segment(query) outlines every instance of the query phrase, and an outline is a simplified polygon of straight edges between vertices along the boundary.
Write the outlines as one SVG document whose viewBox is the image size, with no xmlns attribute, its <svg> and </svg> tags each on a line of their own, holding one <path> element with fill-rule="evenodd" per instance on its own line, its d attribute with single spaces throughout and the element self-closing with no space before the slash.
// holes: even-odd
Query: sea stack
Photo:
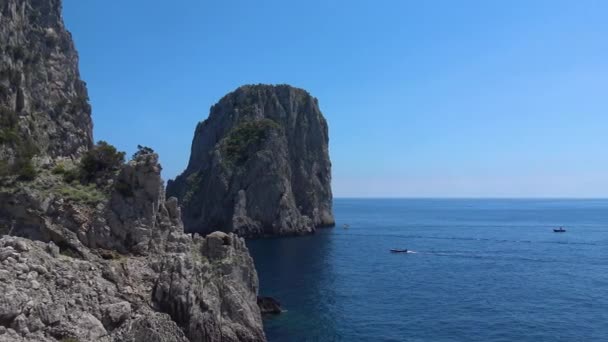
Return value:
<svg viewBox="0 0 608 342">
<path fill-rule="evenodd" d="M 178 197 L 182 205 L 185 231 L 205 234 L 218 230 L 235 233 L 241 236 L 252 237 L 307 234 L 314 232 L 316 228 L 333 226 L 331 179 L 331 165 L 328 149 L 328 125 L 319 108 L 318 101 L 306 91 L 286 85 L 245 85 L 225 96 L 212 107 L 208 118 L 197 125 L 192 143 L 190 160 L 185 171 L 173 181 L 169 181 L 167 189 L 168 195 Z"/>
</svg>

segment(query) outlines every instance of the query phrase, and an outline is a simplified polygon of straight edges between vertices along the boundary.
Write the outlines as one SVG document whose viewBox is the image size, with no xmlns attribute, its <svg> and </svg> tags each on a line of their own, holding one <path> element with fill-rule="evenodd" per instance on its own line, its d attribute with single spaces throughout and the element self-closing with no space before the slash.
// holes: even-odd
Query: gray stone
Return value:
<svg viewBox="0 0 608 342">
<path fill-rule="evenodd" d="M 15 126 L 20 141 L 29 143 L 38 151 L 42 161 L 44 157 L 77 156 L 92 145 L 92 121 L 86 86 L 80 79 L 78 68 L 78 56 L 71 38 L 62 21 L 60 0 L 3 0 L 1 8 L 2 25 L 0 27 L 0 42 L 3 47 L 1 69 L 2 96 L 0 96 L 0 105 L 5 111 L 2 115 L 9 112 L 19 118 Z M 0 144 L 0 160 L 12 162 L 22 154 L 24 149 L 13 148 L 14 144 Z M 47 31 L 52 31 L 54 39 L 50 40 Z"/>
<path fill-rule="evenodd" d="M 123 322 L 127 319 L 130 314 L 132 310 L 131 305 L 129 302 L 124 301 L 119 303 L 103 305 L 101 308 L 103 313 L 103 322 L 104 326 L 112 328 L 119 326 Z"/>
<path fill-rule="evenodd" d="M 0 250 L 0 261 L 4 261 L 5 260 L 9 257 L 11 257 L 15 259 L 19 257 L 19 254 L 15 252 L 15 250 L 11 247 L 7 247 Z"/>
<path fill-rule="evenodd" d="M 108 335 L 102 323 L 94 316 L 86 312 L 79 315 L 76 319 L 75 323 L 78 328 L 77 333 L 79 337 L 85 340 L 97 341 L 101 337 Z"/>
<path fill-rule="evenodd" d="M 92 226 L 87 236 L 80 241 L 65 227 L 50 225 L 56 244 L 6 236 L 0 239 L 0 248 L 19 243 L 24 251 L 19 254 L 20 263 L 11 257 L 6 258 L 7 265 L 0 266 L 1 279 L 0 292 L 8 294 L 0 298 L 0 321 L 9 323 L 17 335 L 6 334 L 5 341 L 21 335 L 24 341 L 44 341 L 46 336 L 72 337 L 84 341 L 203 341 L 265 341 L 260 311 L 256 303 L 258 280 L 254 265 L 243 240 L 235 235 L 216 231 L 205 238 L 200 237 L 193 238 L 184 233 L 175 199 L 166 202 L 156 153 L 145 153 L 138 156 L 120 171 L 118 178 L 131 188 L 132 196 L 115 191 L 106 206 L 85 209 L 91 217 L 82 218 L 85 223 L 94 217 L 107 215 L 108 229 Z M 57 245 L 77 251 L 81 256 L 61 255 Z M 107 253 L 93 253 L 94 248 L 105 247 Z M 159 325 L 146 332 L 145 327 L 153 322 Z M 17 269 L 21 272 L 17 277 L 10 274 Z"/>
<path fill-rule="evenodd" d="M 10 286 L 2 286 L 0 289 L 3 294 L 0 298 L 0 322 L 10 322 L 16 318 L 17 316 L 21 314 L 23 306 L 27 303 L 28 297 L 24 293 L 20 292 L 13 286 L 9 285 Z"/>
<path fill-rule="evenodd" d="M 40 318 L 42 322 L 46 325 L 54 325 L 59 322 L 66 313 L 65 309 L 62 305 L 58 304 L 47 304 L 49 305 L 43 304 L 45 305 L 39 305 L 35 310 L 35 316 Z"/>
<path fill-rule="evenodd" d="M 16 263 L 14 266 L 15 269 L 20 273 L 25 273 L 29 272 L 29 267 L 27 264 L 23 263 Z"/>
<path fill-rule="evenodd" d="M 11 324 L 11 328 L 17 332 L 23 335 L 27 334 L 29 332 L 27 324 L 27 319 L 25 315 L 21 314 L 20 314 L 13 320 Z"/>
<path fill-rule="evenodd" d="M 113 341 L 118 342 L 128 341 L 131 342 L 189 342 L 184 333 L 174 321 L 172 321 L 170 315 L 159 313 L 153 313 L 148 315 L 142 316 L 124 325 L 122 329 L 116 333 Z"/>
<path fill-rule="evenodd" d="M 17 240 L 15 244 L 15 248 L 20 252 L 24 252 L 29 250 L 29 248 L 25 242 L 21 240 Z"/>
<path fill-rule="evenodd" d="M 44 328 L 45 326 L 44 324 L 39 317 L 36 317 L 32 316 L 28 319 L 27 324 L 28 330 L 31 332 L 35 332 L 40 330 Z"/>
<path fill-rule="evenodd" d="M 31 270 L 36 271 L 37 273 L 42 275 L 48 272 L 48 271 L 44 266 L 35 264 L 31 266 Z"/>
<path fill-rule="evenodd" d="M 52 241 L 48 243 L 47 248 L 48 253 L 52 256 L 56 258 L 59 257 L 60 253 L 60 250 L 58 246 L 56 246 Z"/>
</svg>

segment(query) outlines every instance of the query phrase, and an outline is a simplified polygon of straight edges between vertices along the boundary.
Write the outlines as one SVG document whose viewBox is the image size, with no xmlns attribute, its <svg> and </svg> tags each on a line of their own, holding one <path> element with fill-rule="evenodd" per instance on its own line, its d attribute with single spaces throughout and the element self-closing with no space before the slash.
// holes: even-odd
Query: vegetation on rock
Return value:
<svg viewBox="0 0 608 342">
<path fill-rule="evenodd" d="M 232 130 L 222 143 L 222 151 L 229 161 L 238 164 L 244 163 L 249 157 L 249 147 L 259 147 L 268 137 L 271 131 L 280 129 L 280 127 L 275 121 L 265 118 L 260 120 L 248 121 L 242 123 Z"/>
<path fill-rule="evenodd" d="M 106 194 L 99 188 L 92 184 L 87 185 L 83 185 L 78 183 L 74 183 L 70 184 L 66 184 L 60 187 L 59 187 L 58 191 L 65 199 L 79 203 L 90 204 L 94 205 L 102 202 L 106 200 L 107 198 Z"/>
<path fill-rule="evenodd" d="M 202 179 L 202 173 L 200 172 L 195 172 L 187 177 L 186 182 L 187 186 L 186 188 L 186 192 L 183 197 L 182 201 L 185 206 L 191 202 L 194 195 L 195 191 L 194 191 Z"/>
<path fill-rule="evenodd" d="M 20 180 L 29 181 L 35 179 L 37 172 L 32 161 L 33 156 L 38 152 L 31 138 L 32 137 L 23 138 L 18 131 L 19 118 L 16 112 L 6 107 L 0 107 L 0 145 L 9 146 L 15 151 L 15 156 L 10 160 L 0 160 L 0 177 L 5 177 L 13 174 L 17 175 Z"/>
<path fill-rule="evenodd" d="M 146 146 L 138 145 L 137 146 L 138 151 L 134 153 L 132 157 L 133 160 L 138 158 L 139 156 L 147 154 L 155 153 L 155 151 L 151 148 Z"/>
<path fill-rule="evenodd" d="M 19 180 L 24 181 L 31 181 L 35 179 L 38 174 L 38 172 L 35 167 L 31 159 L 20 160 L 16 165 L 15 169 Z"/>
<path fill-rule="evenodd" d="M 104 141 L 99 141 L 95 147 L 84 154 L 84 155 L 80 162 L 80 168 L 82 179 L 86 182 L 90 182 L 98 178 L 105 178 L 110 174 L 114 174 L 118 171 L 120 167 L 125 161 L 125 152 L 119 152 L 115 147 Z"/>
<path fill-rule="evenodd" d="M 234 232 L 243 236 L 254 237 L 274 235 L 291 235 L 312 233 L 318 227 L 332 226 L 334 222 L 332 211 L 331 178 L 331 163 L 329 159 L 327 123 L 319 108 L 317 100 L 304 90 L 284 85 L 245 85 L 225 96 L 212 107 L 208 118 L 197 125 L 192 145 L 190 161 L 185 171 L 174 180 L 167 183 L 167 194 L 178 197 L 182 205 L 182 216 L 187 231 L 206 234 L 218 229 Z"/>
</svg>

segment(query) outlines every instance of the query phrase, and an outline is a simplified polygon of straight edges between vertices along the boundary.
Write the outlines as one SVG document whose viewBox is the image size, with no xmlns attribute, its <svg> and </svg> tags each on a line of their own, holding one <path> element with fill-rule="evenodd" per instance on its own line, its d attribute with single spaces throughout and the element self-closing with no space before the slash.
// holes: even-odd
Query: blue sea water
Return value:
<svg viewBox="0 0 608 342">
<path fill-rule="evenodd" d="M 260 278 L 260 293 L 278 298 L 287 312 L 277 317 L 265 319 L 265 328 L 269 341 L 597 341 L 608 341 L 608 200 L 372 199 L 335 199 L 334 206 L 337 228 L 322 230 L 313 236 L 248 241 Z M 407 248 L 416 252 L 407 254 L 390 254 L 390 248 Z M 567 228 L 567 233 L 553 233 L 552 228 L 563 225 Z M 343 223 L 351 224 L 349 229 L 343 229 Z"/>
</svg>

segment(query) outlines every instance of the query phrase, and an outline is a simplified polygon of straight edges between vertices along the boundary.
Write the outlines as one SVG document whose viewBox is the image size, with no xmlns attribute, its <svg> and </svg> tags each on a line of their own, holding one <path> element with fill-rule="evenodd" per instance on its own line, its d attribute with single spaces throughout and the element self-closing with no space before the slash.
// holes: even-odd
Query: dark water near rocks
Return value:
<svg viewBox="0 0 608 342">
<path fill-rule="evenodd" d="M 308 237 L 248 241 L 261 278 L 261 294 L 278 297 L 288 312 L 278 317 L 265 320 L 265 328 L 270 341 L 608 341 L 608 200 L 368 200 L 338 199 L 334 202 L 337 227 Z M 417 252 L 412 254 L 389 254 L 390 248 L 407 248 Z M 553 233 L 552 228 L 559 225 L 567 226 L 567 233 Z M 345 222 L 352 226 L 347 231 L 341 227 Z"/>
</svg>

